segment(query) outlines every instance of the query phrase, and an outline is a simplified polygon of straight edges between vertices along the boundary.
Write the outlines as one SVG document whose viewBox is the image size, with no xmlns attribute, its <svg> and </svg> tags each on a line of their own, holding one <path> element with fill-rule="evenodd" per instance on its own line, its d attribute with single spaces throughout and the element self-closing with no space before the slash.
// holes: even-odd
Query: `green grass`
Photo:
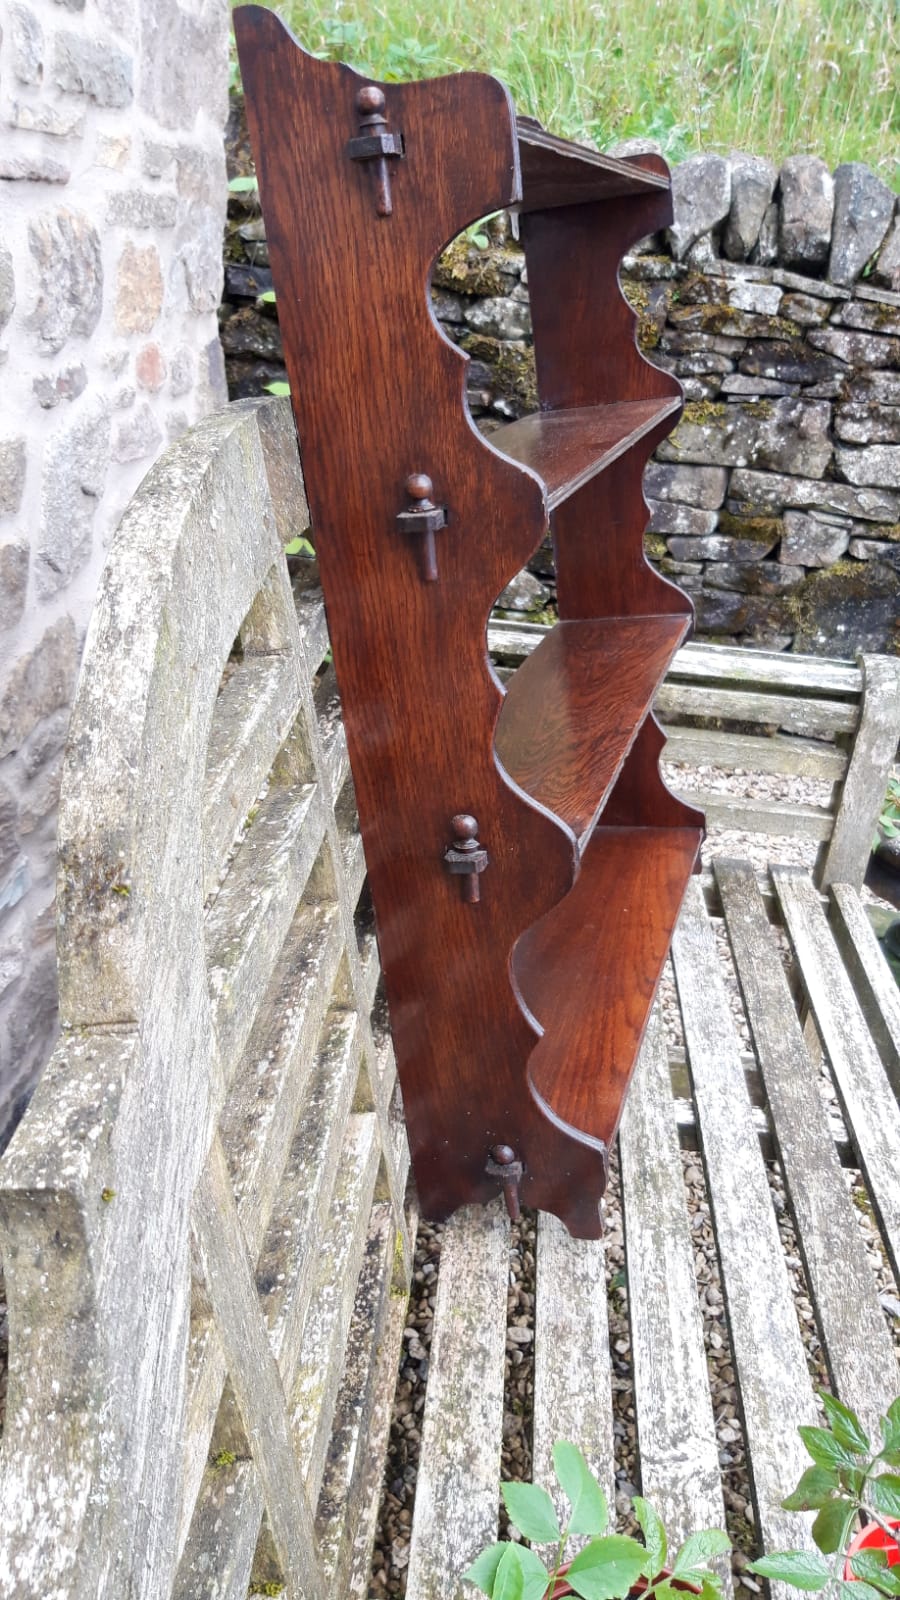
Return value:
<svg viewBox="0 0 900 1600">
<path fill-rule="evenodd" d="M 554 131 L 606 147 L 615 140 L 637 134 L 655 136 L 674 161 L 696 151 L 740 148 L 781 160 L 802 150 L 819 154 L 831 165 L 850 160 L 866 160 L 890 183 L 900 187 L 900 0 L 592 0 L 326 0 L 284 0 L 273 7 L 289 21 L 303 46 L 385 80 L 429 76 L 464 68 L 491 70 L 510 86 L 519 109 L 537 116 Z"/>
</svg>

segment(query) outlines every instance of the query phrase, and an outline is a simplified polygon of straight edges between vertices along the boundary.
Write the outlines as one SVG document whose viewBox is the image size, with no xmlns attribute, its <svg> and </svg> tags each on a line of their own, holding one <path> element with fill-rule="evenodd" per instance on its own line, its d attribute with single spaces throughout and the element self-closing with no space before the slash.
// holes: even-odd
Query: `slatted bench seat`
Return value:
<svg viewBox="0 0 900 1600">
<path fill-rule="evenodd" d="M 281 547 L 303 529 L 302 485 L 287 408 L 245 401 L 191 430 L 150 473 L 125 516 L 103 577 L 74 708 L 60 812 L 59 944 L 63 1035 L 0 1169 L 0 1239 L 11 1312 L 7 1428 L 0 1456 L 0 1595 L 207 1600 L 278 1590 L 302 1600 L 365 1598 L 417 1223 L 399 1098 L 321 601 L 310 589 L 289 590 Z M 860 1168 L 890 1269 L 898 1273 L 900 1209 L 900 1006 L 853 888 L 835 885 L 826 901 L 804 875 L 774 867 L 764 895 L 750 868 L 717 863 L 713 884 L 693 880 L 672 951 L 681 1029 L 657 1008 L 622 1125 L 619 1151 L 641 1484 L 678 1532 L 722 1519 L 722 1484 L 678 1141 L 702 1150 L 760 1534 L 768 1546 L 807 1537 L 777 1503 L 800 1469 L 793 1428 L 816 1410 L 764 1162 L 780 1163 L 827 1366 L 839 1393 L 869 1418 L 897 1389 L 895 1354 L 841 1163 Z M 458 1213 L 444 1230 L 408 1571 L 409 1600 L 457 1600 L 459 1574 L 497 1526 L 509 1240 L 506 1217 L 497 1206 Z M 615 1457 L 604 1245 L 573 1241 L 551 1217 L 538 1218 L 533 1434 L 535 1475 L 544 1479 L 554 1438 L 575 1438 L 611 1485 Z M 723 913 L 743 1011 L 720 946 Z M 816 1025 L 800 1027 L 804 999 Z"/>
</svg>

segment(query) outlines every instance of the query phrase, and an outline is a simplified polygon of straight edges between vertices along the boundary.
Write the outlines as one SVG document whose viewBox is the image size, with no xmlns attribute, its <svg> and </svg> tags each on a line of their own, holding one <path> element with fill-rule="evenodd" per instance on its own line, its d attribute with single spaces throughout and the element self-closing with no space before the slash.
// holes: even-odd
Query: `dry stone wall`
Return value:
<svg viewBox="0 0 900 1600">
<path fill-rule="evenodd" d="M 645 241 L 622 267 L 623 288 L 638 314 L 638 338 L 647 355 L 682 379 L 687 402 L 683 421 L 646 470 L 645 489 L 652 513 L 645 547 L 651 560 L 695 599 L 698 637 L 848 656 L 858 648 L 900 650 L 900 215 L 896 195 L 868 166 L 853 162 L 833 173 L 815 156 L 791 156 L 781 168 L 749 155 L 690 158 L 674 170 L 675 223 L 667 233 Z M 502 216 L 487 225 L 488 243 L 458 239 L 438 262 L 433 281 L 434 306 L 445 331 L 471 357 L 467 373 L 469 407 L 486 432 L 537 407 L 527 277 L 521 252 Z M 222 335 L 231 394 L 242 397 L 285 377 L 275 307 L 258 299 L 271 285 L 264 227 L 252 199 L 234 196 L 228 235 Z M 534 616 L 553 614 L 553 555 L 547 547 L 501 597 L 503 608 Z M 239 105 L 233 106 L 229 147 L 233 173 L 250 170 Z"/>
<path fill-rule="evenodd" d="M 83 636 L 108 540 L 137 485 L 165 444 L 226 397 L 215 313 L 221 296 L 225 173 L 222 132 L 227 110 L 227 0 L 0 0 L 0 1138 L 46 1058 L 55 1023 L 54 883 L 56 806 L 61 756 Z"/>
</svg>

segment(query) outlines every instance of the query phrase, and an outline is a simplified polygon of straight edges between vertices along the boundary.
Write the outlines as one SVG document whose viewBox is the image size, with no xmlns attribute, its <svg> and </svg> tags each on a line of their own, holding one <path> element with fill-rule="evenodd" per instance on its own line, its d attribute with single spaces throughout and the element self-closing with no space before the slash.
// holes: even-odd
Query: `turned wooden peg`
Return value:
<svg viewBox="0 0 900 1600">
<path fill-rule="evenodd" d="M 473 905 L 480 901 L 480 875 L 489 863 L 488 853 L 477 840 L 478 821 L 469 814 L 458 814 L 451 819 L 451 830 L 454 836 L 454 843 L 445 850 L 444 861 L 449 872 L 463 877 L 463 899 Z"/>
<path fill-rule="evenodd" d="M 405 479 L 405 489 L 408 499 L 407 509 L 398 514 L 397 521 L 403 531 L 421 536 L 423 557 L 423 576 L 426 582 L 434 582 L 438 579 L 437 557 L 435 533 L 446 525 L 446 511 L 432 501 L 433 485 L 431 478 L 423 473 L 412 473 Z"/>
<path fill-rule="evenodd" d="M 498 1180 L 502 1187 L 507 1210 L 511 1221 L 516 1222 L 520 1215 L 519 1184 L 524 1172 L 523 1163 L 517 1159 L 514 1149 L 510 1145 L 498 1144 L 493 1146 L 485 1169 L 488 1174 Z"/>
<path fill-rule="evenodd" d="M 374 85 L 367 85 L 358 91 L 355 104 L 359 119 L 359 135 L 348 142 L 347 153 L 351 160 L 373 163 L 376 182 L 376 215 L 386 217 L 392 215 L 392 205 L 388 159 L 403 156 L 402 135 L 390 131 L 384 114 L 386 101 L 383 91 Z"/>
</svg>

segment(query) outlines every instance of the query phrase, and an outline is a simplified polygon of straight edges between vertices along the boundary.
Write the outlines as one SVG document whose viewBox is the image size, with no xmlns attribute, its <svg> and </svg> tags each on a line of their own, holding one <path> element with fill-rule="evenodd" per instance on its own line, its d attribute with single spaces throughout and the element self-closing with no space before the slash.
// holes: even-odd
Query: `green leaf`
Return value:
<svg viewBox="0 0 900 1600">
<path fill-rule="evenodd" d="M 514 1543 L 510 1543 L 505 1546 L 504 1552 L 498 1567 L 492 1592 L 492 1600 L 524 1600 L 524 1575 L 520 1559 L 520 1546 Z"/>
<path fill-rule="evenodd" d="M 782 1508 L 793 1511 L 819 1510 L 839 1487 L 839 1475 L 836 1469 L 828 1467 L 812 1466 L 804 1471 L 794 1491 L 782 1503 Z"/>
<path fill-rule="evenodd" d="M 900 1457 L 900 1396 L 891 1405 L 881 1423 L 885 1457 Z M 892 1460 L 891 1464 L 900 1465 L 900 1459 Z"/>
<path fill-rule="evenodd" d="M 673 1575 L 680 1577 L 687 1571 L 703 1564 L 716 1555 L 730 1551 L 731 1542 L 727 1533 L 719 1529 L 708 1529 L 690 1536 L 678 1552 L 673 1567 Z"/>
<path fill-rule="evenodd" d="M 859 1580 L 848 1581 L 842 1579 L 838 1584 L 838 1590 L 843 1600 L 883 1600 L 878 1590 L 867 1583 Z"/>
<path fill-rule="evenodd" d="M 276 293 L 273 288 L 262 292 L 257 298 L 258 303 L 266 304 L 275 303 L 276 299 Z"/>
<path fill-rule="evenodd" d="M 280 380 L 276 380 L 264 386 L 265 391 L 276 396 L 288 396 L 290 393 L 290 387 L 288 383 Z"/>
<path fill-rule="evenodd" d="M 642 1572 L 646 1556 L 645 1548 L 635 1540 L 626 1536 L 614 1534 L 590 1541 L 571 1563 L 566 1574 L 567 1581 L 583 1600 L 623 1600 Z"/>
<path fill-rule="evenodd" d="M 666 1565 L 668 1551 L 666 1532 L 661 1519 L 655 1509 L 642 1496 L 635 1496 L 633 1503 L 635 1514 L 643 1534 L 647 1551 L 647 1557 L 644 1570 L 647 1577 L 652 1580 Z"/>
<path fill-rule="evenodd" d="M 900 1570 L 892 1569 L 887 1566 L 887 1555 L 886 1550 L 862 1550 L 851 1559 L 851 1568 L 855 1575 L 871 1584 L 883 1593 L 894 1596 L 900 1596 Z"/>
<path fill-rule="evenodd" d="M 256 176 L 238 176 L 231 179 L 228 184 L 228 188 L 229 192 L 234 193 L 255 192 L 258 188 L 258 182 Z"/>
<path fill-rule="evenodd" d="M 820 1391 L 820 1396 L 836 1440 L 848 1449 L 858 1454 L 868 1454 L 871 1449 L 871 1443 L 856 1413 L 829 1392 Z"/>
<path fill-rule="evenodd" d="M 830 1569 L 822 1556 L 805 1551 L 788 1551 L 762 1557 L 757 1561 L 749 1564 L 749 1570 L 761 1576 L 790 1584 L 799 1589 L 816 1592 L 824 1588 L 830 1579 Z"/>
<path fill-rule="evenodd" d="M 857 1467 L 856 1458 L 835 1437 L 830 1431 L 818 1427 L 800 1426 L 798 1432 L 808 1452 L 816 1464 L 827 1467 L 840 1466 Z"/>
<path fill-rule="evenodd" d="M 602 1535 L 606 1530 L 609 1519 L 606 1496 L 592 1473 L 581 1451 L 569 1441 L 558 1441 L 553 1448 L 552 1456 L 557 1478 L 571 1505 L 571 1515 L 568 1526 L 570 1534 Z"/>
<path fill-rule="evenodd" d="M 490 241 L 488 235 L 479 231 L 472 236 L 473 242 L 479 249 L 484 249 L 488 248 Z"/>
<path fill-rule="evenodd" d="M 295 555 L 302 554 L 311 557 L 315 556 L 315 550 L 311 543 L 306 538 L 299 536 L 284 546 L 284 553 L 287 555 Z"/>
<path fill-rule="evenodd" d="M 476 1560 L 462 1575 L 463 1580 L 472 1584 L 489 1597 L 491 1597 L 498 1567 L 507 1547 L 505 1543 L 495 1543 L 482 1552 Z"/>
<path fill-rule="evenodd" d="M 813 1538 L 818 1548 L 826 1555 L 833 1554 L 842 1547 L 851 1523 L 856 1513 L 854 1504 L 841 1497 L 831 1500 L 819 1510 L 812 1527 Z"/>
<path fill-rule="evenodd" d="M 535 1542 L 542 1543 L 559 1540 L 561 1531 L 553 1503 L 547 1491 L 537 1485 L 524 1483 L 504 1483 L 501 1487 L 505 1505 L 511 1519 L 525 1537 Z"/>
<path fill-rule="evenodd" d="M 702 1579 L 700 1600 L 721 1600 L 724 1590 L 722 1579 L 716 1573 L 706 1573 Z"/>
<path fill-rule="evenodd" d="M 883 1515 L 894 1518 L 900 1518 L 900 1476 L 888 1473 L 869 1479 L 866 1489 L 866 1503 Z"/>
</svg>

